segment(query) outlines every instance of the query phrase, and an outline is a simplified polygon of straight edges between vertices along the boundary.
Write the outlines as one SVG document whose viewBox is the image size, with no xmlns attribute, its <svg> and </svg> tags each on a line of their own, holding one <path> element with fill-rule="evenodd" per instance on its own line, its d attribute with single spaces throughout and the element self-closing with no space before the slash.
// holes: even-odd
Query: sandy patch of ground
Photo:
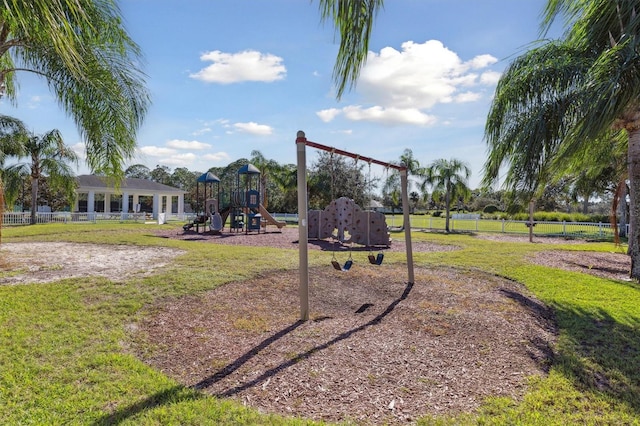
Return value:
<svg viewBox="0 0 640 426">
<path fill-rule="evenodd" d="M 26 283 L 44 283 L 69 278 L 92 276 L 101 276 L 116 281 L 123 281 L 134 276 L 144 276 L 165 265 L 172 259 L 184 251 L 169 248 L 141 246 L 84 244 L 61 242 L 31 242 L 9 243 L 3 242 L 0 246 L 0 285 L 12 285 Z"/>
</svg>

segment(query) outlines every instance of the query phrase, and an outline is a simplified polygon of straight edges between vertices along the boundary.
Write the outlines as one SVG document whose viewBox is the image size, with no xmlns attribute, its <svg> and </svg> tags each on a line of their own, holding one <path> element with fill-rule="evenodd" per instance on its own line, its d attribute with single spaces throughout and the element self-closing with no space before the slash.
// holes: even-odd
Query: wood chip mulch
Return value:
<svg viewBox="0 0 640 426">
<path fill-rule="evenodd" d="M 368 265 L 356 263 L 349 272 L 336 271 L 329 266 L 310 270 L 310 321 L 299 322 L 298 271 L 272 273 L 249 281 L 230 283 L 205 294 L 161 301 L 138 327 L 140 345 L 134 350 L 139 357 L 180 382 L 216 396 L 232 398 L 264 412 L 328 421 L 351 421 L 357 424 L 411 424 L 425 414 L 448 414 L 473 411 L 488 396 L 521 397 L 526 389 L 527 377 L 545 374 L 552 360 L 552 348 L 556 333 L 552 313 L 519 284 L 479 272 L 466 272 L 445 268 L 416 268 L 414 285 L 405 283 L 406 268 L 401 265 Z"/>
</svg>

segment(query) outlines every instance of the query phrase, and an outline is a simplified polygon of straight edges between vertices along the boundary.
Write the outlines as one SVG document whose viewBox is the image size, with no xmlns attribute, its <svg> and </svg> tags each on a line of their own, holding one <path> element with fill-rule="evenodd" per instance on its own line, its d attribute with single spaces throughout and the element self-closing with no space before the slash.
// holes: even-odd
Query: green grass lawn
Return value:
<svg viewBox="0 0 640 426">
<path fill-rule="evenodd" d="M 214 245 L 158 238 L 152 232 L 160 226 L 137 224 L 50 224 L 2 229 L 2 242 L 33 241 L 68 241 L 107 244 L 159 245 L 183 249 L 185 253 L 174 260 L 170 266 L 152 276 L 135 278 L 123 283 L 115 283 L 103 278 L 69 279 L 47 284 L 0 286 L 0 424 L 181 424 L 247 424 L 314 424 L 306 420 L 264 415 L 229 400 L 217 399 L 184 387 L 128 354 L 126 348 L 132 337 L 131 329 L 140 318 L 149 314 L 148 308 L 163 298 L 197 294 L 234 280 L 249 278 L 271 270 L 297 269 L 297 252 L 293 250 L 226 246 L 222 249 Z M 522 260 L 535 251 L 553 249 L 604 251 L 622 250 L 610 243 L 557 245 L 493 242 L 459 234 L 446 235 L 415 232 L 411 238 L 462 247 L 456 251 L 415 253 L 415 265 L 440 266 L 481 270 L 521 282 L 554 311 L 560 334 L 555 348 L 556 356 L 546 378 L 531 379 L 528 391 L 522 401 L 490 397 L 477 412 L 450 417 L 424 417 L 418 424 L 524 424 L 528 425 L 603 424 L 640 424 L 640 286 L 634 283 L 601 279 L 584 274 L 531 265 Z M 310 251 L 310 264 L 319 264 L 326 261 L 321 252 Z M 388 256 L 390 262 L 403 260 L 401 256 Z"/>
<path fill-rule="evenodd" d="M 537 221 L 533 231 L 535 236 L 561 236 L 610 241 L 614 241 L 614 232 L 608 224 L 541 221 Z M 476 220 L 462 219 L 450 219 L 449 230 L 457 232 L 484 232 L 529 235 L 529 230 L 524 221 L 508 220 L 498 220 L 480 219 Z M 411 229 L 421 229 L 441 231 L 446 229 L 446 219 L 442 217 L 437 217 L 426 215 L 410 215 Z M 399 214 L 392 215 L 386 214 L 386 220 L 390 227 L 400 227 L 403 222 L 403 216 Z"/>
</svg>

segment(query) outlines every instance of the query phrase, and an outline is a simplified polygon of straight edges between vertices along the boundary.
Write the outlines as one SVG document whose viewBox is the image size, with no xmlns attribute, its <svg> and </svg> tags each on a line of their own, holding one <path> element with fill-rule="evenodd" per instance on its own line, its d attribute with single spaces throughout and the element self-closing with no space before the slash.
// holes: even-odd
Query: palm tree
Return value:
<svg viewBox="0 0 640 426">
<path fill-rule="evenodd" d="M 568 28 L 563 39 L 544 43 L 515 59 L 500 79 L 487 121 L 485 135 L 490 152 L 485 168 L 484 184 L 489 184 L 497 179 L 502 166 L 508 166 L 505 183 L 509 188 L 522 190 L 532 194 L 548 181 L 552 164 L 570 159 L 591 145 L 610 143 L 622 134 L 627 142 L 628 176 L 630 183 L 630 229 L 634 236 L 640 235 L 640 52 L 637 47 L 640 43 L 640 17 L 635 0 L 548 0 L 543 21 L 543 29 L 547 29 L 557 17 L 565 16 Z M 640 279 L 640 245 L 635 237 L 629 240 L 632 278 Z"/>
<path fill-rule="evenodd" d="M 250 162 L 260 170 L 260 186 L 261 190 L 260 199 L 265 208 L 268 208 L 268 181 L 274 175 L 278 173 L 278 171 L 282 166 L 275 160 L 268 159 L 258 150 L 252 150 L 251 155 Z"/>
<path fill-rule="evenodd" d="M 74 119 L 86 145 L 87 164 L 92 171 L 113 177 L 117 184 L 123 176 L 123 163 L 135 154 L 136 134 L 148 107 L 149 97 L 144 85 L 144 75 L 139 67 L 142 59 L 140 49 L 122 27 L 123 20 L 115 0 L 7 0 L 0 10 L 0 97 L 4 96 L 12 103 L 17 104 L 17 73 L 28 72 L 42 77 L 67 113 Z M 0 179 L 0 199 L 4 199 L 3 185 Z"/>
<path fill-rule="evenodd" d="M 382 190 L 385 203 L 390 203 L 392 210 L 392 216 L 395 212 L 395 208 L 399 206 L 400 202 L 401 194 L 400 186 L 401 184 L 400 180 L 400 175 L 394 168 L 392 171 L 388 172 L 384 182 Z"/>
<path fill-rule="evenodd" d="M 414 213 L 417 206 L 417 204 L 420 199 L 420 194 L 418 193 L 419 192 L 413 191 L 409 194 L 409 198 L 410 200 L 413 204 L 413 207 Z"/>
<path fill-rule="evenodd" d="M 69 163 L 77 164 L 78 159 L 77 155 L 70 147 L 66 146 L 59 131 L 55 129 L 41 135 L 36 135 L 29 133 L 21 135 L 21 139 L 24 140 L 24 151 L 29 160 L 25 162 L 19 162 L 5 169 L 7 177 L 16 177 L 23 176 L 28 172 L 31 180 L 31 224 L 36 224 L 36 217 L 39 180 L 46 177 L 50 187 L 55 190 L 61 190 L 71 203 L 75 196 L 76 183 L 75 176 Z M 12 185 L 7 187 L 7 193 L 16 193 L 20 189 Z M 19 183 L 21 179 L 8 178 L 7 183 Z"/>
<path fill-rule="evenodd" d="M 283 195 L 283 206 L 285 211 L 297 211 L 297 166 L 294 164 L 284 164 L 273 176 L 274 181 Z"/>
<path fill-rule="evenodd" d="M 28 72 L 42 77 L 67 113 L 74 119 L 86 144 L 87 163 L 91 171 L 113 177 L 118 183 L 123 176 L 123 163 L 135 154 L 136 134 L 148 107 L 149 97 L 144 85 L 144 74 L 140 71 L 141 52 L 122 26 L 123 20 L 115 0 L 7 0 L 0 10 L 0 94 L 15 104 L 17 100 L 18 73 Z"/>
<path fill-rule="evenodd" d="M 3 168 L 7 157 L 12 156 L 19 156 L 24 154 L 24 139 L 22 139 L 26 133 L 26 129 L 21 121 L 9 116 L 0 115 L 0 240 L 1 242 L 3 216 L 5 203 L 4 188 L 4 172 Z"/>
<path fill-rule="evenodd" d="M 437 159 L 424 170 L 424 180 L 421 186 L 424 192 L 427 186 L 432 187 L 434 200 L 437 200 L 444 196 L 446 216 L 445 228 L 446 232 L 450 232 L 449 223 L 449 215 L 452 200 L 460 198 L 467 199 L 471 194 L 468 184 L 468 180 L 471 174 L 470 167 L 465 163 L 460 160 L 454 159 L 449 160 L 443 159 Z"/>
</svg>

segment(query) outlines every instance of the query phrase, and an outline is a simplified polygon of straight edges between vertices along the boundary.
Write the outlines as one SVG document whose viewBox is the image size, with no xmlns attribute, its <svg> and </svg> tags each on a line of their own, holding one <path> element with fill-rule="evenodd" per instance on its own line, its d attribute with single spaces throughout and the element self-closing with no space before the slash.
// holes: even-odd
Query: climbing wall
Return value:
<svg viewBox="0 0 640 426">
<path fill-rule="evenodd" d="M 312 210 L 308 212 L 308 237 L 312 239 L 323 239 L 331 237 L 337 239 L 343 243 L 353 243 L 371 246 L 390 246 L 390 240 L 385 217 L 383 213 L 362 210 L 353 200 L 346 197 L 342 197 L 333 201 L 323 210 Z"/>
</svg>

